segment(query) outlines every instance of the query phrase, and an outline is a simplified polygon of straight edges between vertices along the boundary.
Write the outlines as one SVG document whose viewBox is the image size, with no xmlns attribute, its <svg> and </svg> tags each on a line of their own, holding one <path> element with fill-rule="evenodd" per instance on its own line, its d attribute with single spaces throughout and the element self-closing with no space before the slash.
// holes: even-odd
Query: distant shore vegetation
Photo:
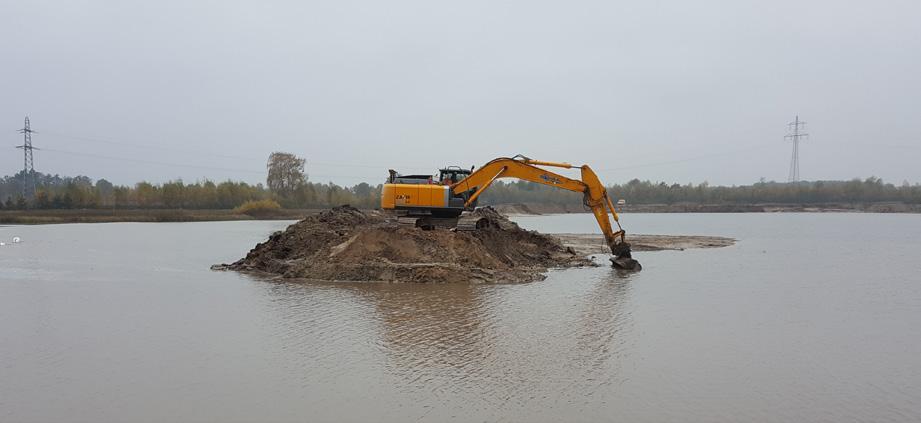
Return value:
<svg viewBox="0 0 921 423">
<path fill-rule="evenodd" d="M 71 177 L 34 173 L 35 193 L 28 199 L 22 196 L 23 173 L 3 177 L 0 181 L 0 209 L 11 210 L 38 209 L 154 209 L 247 210 L 251 213 L 271 212 L 275 204 L 284 209 L 315 209 L 347 204 L 362 208 L 375 208 L 379 206 L 382 184 L 361 183 L 351 186 L 311 182 L 304 171 L 305 160 L 288 153 L 277 152 L 268 157 L 266 185 L 232 181 L 215 182 L 208 180 L 187 183 L 181 180 L 159 183 L 140 182 L 131 186 L 115 185 L 105 179 L 93 180 L 85 176 Z M 668 204 L 685 203 L 708 204 L 756 204 L 760 203 L 795 204 L 901 202 L 908 204 L 921 204 L 921 185 L 906 182 L 896 185 L 875 177 L 845 181 L 817 181 L 788 183 L 761 181 L 750 185 L 734 186 L 712 186 L 705 182 L 683 184 L 634 180 L 608 186 L 608 191 L 615 201 L 622 199 L 628 204 Z M 581 194 L 524 181 L 497 181 L 480 199 L 480 205 L 525 203 L 538 204 L 571 204 L 581 202 Z"/>
<path fill-rule="evenodd" d="M 347 204 L 362 208 L 378 208 L 382 185 L 359 184 L 352 186 L 307 182 L 286 193 L 273 192 L 262 184 L 228 181 L 221 182 L 203 181 L 192 183 L 173 181 L 160 184 L 141 182 L 131 186 L 114 185 L 103 179 L 95 181 L 83 176 L 66 177 L 37 174 L 36 194 L 30 202 L 21 196 L 22 175 L 8 176 L 0 179 L 0 209 L 12 210 L 33 209 L 82 209 L 105 208 L 136 209 L 234 209 L 248 203 L 269 204 L 260 202 L 273 201 L 283 208 L 312 209 Z M 628 204 L 663 204 L 686 203 L 709 204 L 755 204 L 759 203 L 796 204 L 895 202 L 921 205 L 921 186 L 905 184 L 898 186 L 873 178 L 863 180 L 786 183 L 764 182 L 742 186 L 711 186 L 705 183 L 680 185 L 634 180 L 625 184 L 607 186 L 614 200 L 624 199 Z M 581 195 L 528 182 L 496 182 L 481 198 L 480 205 L 525 203 L 538 204 L 575 204 L 581 202 Z"/>
</svg>

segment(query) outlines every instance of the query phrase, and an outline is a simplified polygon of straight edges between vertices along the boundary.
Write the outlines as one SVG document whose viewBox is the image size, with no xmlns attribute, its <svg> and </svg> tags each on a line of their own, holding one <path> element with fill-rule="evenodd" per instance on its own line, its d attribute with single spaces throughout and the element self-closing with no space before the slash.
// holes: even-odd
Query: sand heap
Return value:
<svg viewBox="0 0 921 423">
<path fill-rule="evenodd" d="M 230 265 L 218 265 L 214 269 L 265 272 L 288 278 L 302 278 L 326 280 L 411 282 L 431 283 L 448 282 L 474 283 L 493 282 L 523 282 L 543 279 L 547 268 L 590 265 L 590 261 L 560 243 L 556 238 L 522 229 L 489 207 L 478 209 L 476 213 L 490 220 L 491 228 L 468 232 L 445 229 L 425 230 L 401 225 L 377 211 L 364 212 L 349 206 L 340 206 L 306 218 L 271 237 L 251 250 L 246 257 Z"/>
</svg>

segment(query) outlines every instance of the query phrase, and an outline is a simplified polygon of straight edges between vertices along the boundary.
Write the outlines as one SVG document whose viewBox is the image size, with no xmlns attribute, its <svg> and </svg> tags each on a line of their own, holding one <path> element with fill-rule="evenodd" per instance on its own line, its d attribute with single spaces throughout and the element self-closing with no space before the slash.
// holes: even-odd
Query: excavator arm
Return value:
<svg viewBox="0 0 921 423">
<path fill-rule="evenodd" d="M 576 166 L 566 163 L 547 162 L 535 160 L 519 155 L 512 158 L 497 158 L 487 163 L 462 180 L 452 184 L 450 188 L 455 195 L 465 196 L 467 207 L 471 206 L 476 200 L 495 180 L 503 178 L 514 178 L 533 182 L 566 190 L 583 193 L 585 206 L 590 207 L 615 258 L 611 260 L 619 267 L 633 268 L 640 265 L 631 256 L 630 247 L 625 238 L 625 232 L 620 225 L 619 218 L 614 206 L 598 176 L 588 165 Z M 569 169 L 577 167 L 581 170 L 581 180 L 574 179 L 543 169 L 537 166 L 555 167 Z M 612 228 L 611 217 L 617 226 L 617 232 Z M 620 264 L 615 260 L 621 260 Z"/>
</svg>

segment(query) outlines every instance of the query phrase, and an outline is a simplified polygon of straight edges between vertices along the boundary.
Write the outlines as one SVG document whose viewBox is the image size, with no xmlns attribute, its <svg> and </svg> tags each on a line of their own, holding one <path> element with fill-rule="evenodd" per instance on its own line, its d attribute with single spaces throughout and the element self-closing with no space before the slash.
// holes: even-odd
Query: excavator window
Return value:
<svg viewBox="0 0 921 423">
<path fill-rule="evenodd" d="M 453 184 L 464 179 L 472 173 L 472 170 L 463 169 L 457 166 L 451 166 L 439 170 L 439 180 L 443 184 L 448 185 Z"/>
</svg>

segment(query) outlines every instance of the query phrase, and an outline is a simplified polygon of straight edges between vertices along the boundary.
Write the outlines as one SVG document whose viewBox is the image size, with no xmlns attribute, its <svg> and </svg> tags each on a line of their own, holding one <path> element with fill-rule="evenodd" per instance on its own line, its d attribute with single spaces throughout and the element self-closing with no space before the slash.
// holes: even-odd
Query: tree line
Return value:
<svg viewBox="0 0 921 423">
<path fill-rule="evenodd" d="M 615 201 L 622 199 L 631 204 L 668 204 L 685 203 L 708 204 L 813 204 L 897 202 L 921 205 L 921 185 L 904 182 L 897 186 L 876 177 L 845 181 L 821 181 L 786 183 L 761 181 L 751 185 L 733 186 L 712 186 L 705 182 L 697 184 L 671 184 L 633 179 L 626 183 L 607 186 L 608 193 Z M 564 204 L 580 201 L 580 194 L 563 191 L 555 188 L 523 181 L 502 183 L 497 182 L 481 197 L 484 204 L 523 203 L 541 203 Z"/>
<path fill-rule="evenodd" d="M 37 180 L 35 197 L 27 201 L 22 195 L 22 174 L 3 177 L 0 181 L 0 202 L 0 209 L 83 209 L 106 208 L 135 209 L 231 209 L 249 201 L 274 199 L 287 208 L 320 208 L 332 205 L 349 204 L 365 208 L 373 208 L 379 204 L 380 188 L 363 183 L 348 187 L 331 184 L 306 182 L 293 191 L 284 195 L 272 192 L 262 184 L 230 181 L 216 182 L 208 180 L 189 183 L 180 180 L 156 184 L 141 181 L 133 186 L 115 185 L 104 179 L 94 181 L 86 176 L 66 177 L 36 173 Z"/>
<path fill-rule="evenodd" d="M 266 185 L 231 181 L 216 182 L 208 180 L 187 183 L 181 180 L 155 184 L 141 181 L 133 186 L 116 185 L 104 179 L 93 180 L 85 176 L 68 177 L 35 173 L 36 188 L 34 197 L 27 199 L 22 196 L 22 172 L 0 179 L 0 209 L 81 209 L 103 208 L 140 209 L 231 209 L 249 201 L 274 200 L 286 208 L 322 208 L 345 204 L 366 208 L 379 207 L 382 185 L 358 184 L 351 186 L 309 182 L 304 170 L 305 160 L 291 154 L 278 152 L 271 155 L 267 163 Z M 862 180 L 783 183 L 761 181 L 752 185 L 734 186 L 712 186 L 707 183 L 671 184 L 634 179 L 626 183 L 608 186 L 608 191 L 615 200 L 622 199 L 631 204 L 663 204 L 686 203 L 713 204 L 742 204 L 765 203 L 790 204 L 899 202 L 921 204 L 921 185 L 905 182 L 897 186 L 874 177 Z M 580 194 L 523 181 L 498 181 L 480 198 L 480 204 L 536 203 L 571 204 L 581 201 Z"/>
</svg>

